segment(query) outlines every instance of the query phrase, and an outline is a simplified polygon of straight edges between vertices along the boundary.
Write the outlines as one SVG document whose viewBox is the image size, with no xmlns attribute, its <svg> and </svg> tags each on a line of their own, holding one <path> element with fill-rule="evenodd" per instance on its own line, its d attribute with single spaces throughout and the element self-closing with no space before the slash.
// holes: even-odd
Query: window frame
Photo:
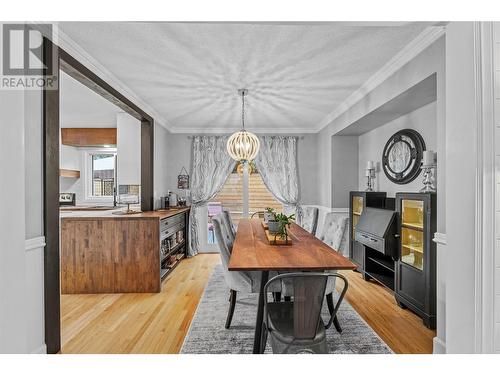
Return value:
<svg viewBox="0 0 500 375">
<path fill-rule="evenodd" d="M 92 148 L 94 149 L 85 150 L 84 155 L 85 173 L 84 180 L 85 188 L 84 186 L 85 197 L 85 201 L 92 201 L 104 203 L 113 202 L 114 200 L 113 195 L 109 196 L 97 196 L 93 195 L 93 156 L 96 155 L 108 154 L 114 156 L 114 187 L 118 186 L 117 185 L 117 152 L 116 148 L 108 148 L 98 149 Z"/>
</svg>

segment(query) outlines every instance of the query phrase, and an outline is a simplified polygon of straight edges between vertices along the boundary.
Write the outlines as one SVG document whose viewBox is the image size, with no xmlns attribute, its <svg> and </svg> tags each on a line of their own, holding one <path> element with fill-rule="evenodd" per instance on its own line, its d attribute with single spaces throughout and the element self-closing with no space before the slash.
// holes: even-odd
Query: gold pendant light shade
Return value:
<svg viewBox="0 0 500 375">
<path fill-rule="evenodd" d="M 227 143 L 227 150 L 230 156 L 234 159 L 238 161 L 250 161 L 255 159 L 260 147 L 260 142 L 257 136 L 252 133 L 243 130 L 236 133 L 232 134 Z"/>
<path fill-rule="evenodd" d="M 245 96 L 248 94 L 248 90 L 244 89 L 239 89 L 238 93 L 242 98 L 242 130 L 231 135 L 227 143 L 227 151 L 232 158 L 237 161 L 252 161 L 256 157 L 260 147 L 260 142 L 257 136 L 254 134 L 245 130 L 244 114 L 245 106 Z"/>
</svg>

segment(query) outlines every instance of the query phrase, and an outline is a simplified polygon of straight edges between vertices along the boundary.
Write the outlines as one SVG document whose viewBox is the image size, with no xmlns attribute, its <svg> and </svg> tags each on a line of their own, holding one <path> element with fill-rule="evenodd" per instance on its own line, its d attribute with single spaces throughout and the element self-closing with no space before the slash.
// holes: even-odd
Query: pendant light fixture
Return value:
<svg viewBox="0 0 500 375">
<path fill-rule="evenodd" d="M 248 95 L 248 90 L 239 88 L 238 93 L 242 98 L 242 130 L 231 135 L 227 143 L 227 150 L 230 156 L 237 161 L 250 161 L 255 159 L 260 147 L 260 142 L 257 136 L 254 134 L 245 130 L 244 116 L 245 102 L 245 96 Z"/>
</svg>

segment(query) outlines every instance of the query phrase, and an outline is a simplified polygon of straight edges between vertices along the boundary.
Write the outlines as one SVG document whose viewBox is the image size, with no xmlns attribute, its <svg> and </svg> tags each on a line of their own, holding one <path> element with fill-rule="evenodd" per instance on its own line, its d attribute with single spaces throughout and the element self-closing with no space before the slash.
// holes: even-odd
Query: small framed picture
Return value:
<svg viewBox="0 0 500 375">
<path fill-rule="evenodd" d="M 187 170 L 183 167 L 180 172 L 178 176 L 178 189 L 189 189 L 189 175 L 187 172 Z"/>
</svg>

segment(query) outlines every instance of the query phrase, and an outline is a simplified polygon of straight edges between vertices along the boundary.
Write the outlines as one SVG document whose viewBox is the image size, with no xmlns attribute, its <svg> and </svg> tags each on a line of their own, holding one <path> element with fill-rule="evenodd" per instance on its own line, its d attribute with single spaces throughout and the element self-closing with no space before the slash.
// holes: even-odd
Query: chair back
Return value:
<svg viewBox="0 0 500 375">
<path fill-rule="evenodd" d="M 212 218 L 212 222 L 214 227 L 215 236 L 219 246 L 221 259 L 223 265 L 225 269 L 227 269 L 233 245 L 233 241 L 231 235 L 227 231 L 225 227 L 223 215 L 220 214 Z"/>
<path fill-rule="evenodd" d="M 229 234 L 231 234 L 232 238 L 233 243 L 234 242 L 236 235 L 236 233 L 234 225 L 231 218 L 230 213 L 228 210 L 223 210 L 222 212 L 224 220 L 225 225 L 228 230 L 229 228 Z"/>
<path fill-rule="evenodd" d="M 303 209 L 303 211 L 302 218 L 299 224 L 304 229 L 314 235 L 315 235 L 317 227 L 319 211 L 319 209 L 315 207 L 307 207 Z"/>
<path fill-rule="evenodd" d="M 275 283 L 279 283 L 283 281 L 293 283 L 293 315 L 285 318 L 293 319 L 293 336 L 297 339 L 311 339 L 315 337 L 320 321 L 326 285 L 328 279 L 328 275 L 320 273 L 289 273 L 276 276 L 267 283 L 265 287 L 265 296 L 267 296 L 267 288 Z M 267 306 L 267 297 L 265 302 Z M 268 315 L 265 319 L 269 319 Z M 270 326 L 268 321 L 267 326 Z"/>
<path fill-rule="evenodd" d="M 320 235 L 319 239 L 328 245 L 333 249 L 345 256 L 347 256 L 347 229 L 348 218 L 346 214 L 331 212 L 326 214 L 323 227 Z"/>
<path fill-rule="evenodd" d="M 257 211 L 253 212 L 250 218 L 252 219 L 255 218 L 259 218 L 263 219 L 264 217 L 264 215 L 265 211 Z"/>
</svg>

